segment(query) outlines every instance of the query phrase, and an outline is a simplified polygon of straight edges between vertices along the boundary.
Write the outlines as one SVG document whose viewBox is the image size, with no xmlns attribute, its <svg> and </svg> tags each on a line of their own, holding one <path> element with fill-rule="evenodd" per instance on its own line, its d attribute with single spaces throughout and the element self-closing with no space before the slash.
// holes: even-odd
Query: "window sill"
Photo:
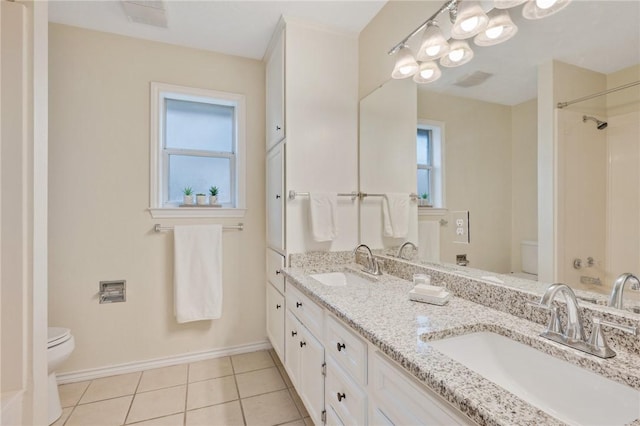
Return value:
<svg viewBox="0 0 640 426">
<path fill-rule="evenodd" d="M 205 207 L 170 207 L 166 208 L 148 208 L 152 218 L 233 218 L 244 218 L 247 209 L 237 208 L 227 208 Z"/>
<path fill-rule="evenodd" d="M 445 208 L 423 207 L 418 207 L 418 216 L 443 216 L 447 214 L 449 209 Z"/>
</svg>

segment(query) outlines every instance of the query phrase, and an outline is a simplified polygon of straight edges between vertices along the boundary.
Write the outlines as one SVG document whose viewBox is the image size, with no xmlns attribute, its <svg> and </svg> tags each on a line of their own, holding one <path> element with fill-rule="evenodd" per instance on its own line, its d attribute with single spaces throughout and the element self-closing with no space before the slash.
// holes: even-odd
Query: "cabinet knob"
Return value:
<svg viewBox="0 0 640 426">
<path fill-rule="evenodd" d="M 275 197 L 276 199 L 280 199 L 281 197 L 281 196 L 277 194 Z"/>
<path fill-rule="evenodd" d="M 300 347 L 303 348 L 301 347 L 306 346 L 306 342 L 302 341 L 300 341 Z"/>
<path fill-rule="evenodd" d="M 275 273 L 277 275 L 281 274 L 281 271 L 280 270 L 276 270 Z"/>
<path fill-rule="evenodd" d="M 298 334 L 297 331 L 291 331 L 291 336 L 293 337 L 297 335 Z"/>
<path fill-rule="evenodd" d="M 276 309 L 280 309 L 281 307 L 280 303 L 279 305 L 278 303 L 276 306 Z"/>
<path fill-rule="evenodd" d="M 302 306 L 302 303 L 300 302 L 296 302 L 296 307 L 298 308 Z"/>
<path fill-rule="evenodd" d="M 281 129 L 281 127 L 277 125 L 276 126 L 276 131 L 280 131 Z"/>
<path fill-rule="evenodd" d="M 337 394 L 337 398 L 340 403 L 343 400 L 341 399 L 346 399 L 346 397 L 345 393 L 342 393 L 338 392 Z"/>
<path fill-rule="evenodd" d="M 343 343 L 339 343 L 338 341 L 337 345 L 337 349 L 340 353 L 341 350 L 346 348 L 345 344 Z"/>
</svg>

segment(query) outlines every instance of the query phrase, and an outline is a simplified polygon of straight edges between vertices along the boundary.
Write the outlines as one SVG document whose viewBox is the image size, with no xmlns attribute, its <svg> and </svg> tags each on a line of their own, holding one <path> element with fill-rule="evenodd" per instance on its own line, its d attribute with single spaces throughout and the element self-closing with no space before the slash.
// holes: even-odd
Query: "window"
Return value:
<svg viewBox="0 0 640 426">
<path fill-rule="evenodd" d="M 235 94 L 156 83 L 151 83 L 151 210 L 153 217 L 212 216 L 242 216 L 244 212 L 244 130 L 245 114 L 244 96 Z M 208 194 L 211 186 L 219 187 L 218 201 L 223 208 L 180 208 L 183 198 L 183 190 L 188 187 L 192 188 L 194 194 L 201 193 Z"/>
<path fill-rule="evenodd" d="M 418 194 L 421 199 L 419 205 L 423 207 L 444 208 L 444 123 L 426 120 L 419 120 L 417 131 L 417 186 Z"/>
</svg>

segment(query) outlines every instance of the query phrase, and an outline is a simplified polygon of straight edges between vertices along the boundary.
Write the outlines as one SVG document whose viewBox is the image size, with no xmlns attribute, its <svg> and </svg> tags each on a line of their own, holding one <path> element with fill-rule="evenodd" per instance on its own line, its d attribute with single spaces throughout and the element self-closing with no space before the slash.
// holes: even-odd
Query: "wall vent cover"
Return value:
<svg viewBox="0 0 640 426">
<path fill-rule="evenodd" d="M 166 7 L 164 1 L 121 1 L 125 13 L 129 20 L 133 22 L 157 27 L 168 28 L 168 23 L 166 13 Z"/>
<path fill-rule="evenodd" d="M 476 71 L 476 72 L 469 74 L 464 75 L 453 84 L 460 87 L 471 87 L 476 86 L 481 84 L 489 78 L 493 76 L 493 74 L 488 73 L 480 71 Z"/>
</svg>

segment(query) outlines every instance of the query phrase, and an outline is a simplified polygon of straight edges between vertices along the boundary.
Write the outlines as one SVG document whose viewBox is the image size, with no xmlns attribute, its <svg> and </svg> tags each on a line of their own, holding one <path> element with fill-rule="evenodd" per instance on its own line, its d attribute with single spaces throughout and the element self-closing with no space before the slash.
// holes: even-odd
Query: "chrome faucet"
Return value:
<svg viewBox="0 0 640 426">
<path fill-rule="evenodd" d="M 414 249 L 412 250 L 416 250 L 418 249 L 416 245 L 413 243 L 409 241 L 407 241 L 401 245 L 396 254 L 396 257 L 402 259 L 403 257 L 402 255 L 405 247 L 410 246 Z"/>
<path fill-rule="evenodd" d="M 366 249 L 367 259 L 367 266 L 363 270 L 364 272 L 375 275 L 382 275 L 382 272 L 380 270 L 379 265 L 377 261 L 374 257 L 371 250 L 366 244 L 360 244 L 353 250 L 353 254 L 356 255 L 359 249 L 363 248 Z"/>
<path fill-rule="evenodd" d="M 551 285 L 545 292 L 539 302 L 526 302 L 530 305 L 551 311 L 551 317 L 546 329 L 540 336 L 556 342 L 602 358 L 610 358 L 616 354 L 608 345 L 604 337 L 601 327 L 602 325 L 618 329 L 637 336 L 637 328 L 613 323 L 596 318 L 592 319 L 593 327 L 589 340 L 585 336 L 582 318 L 577 299 L 572 289 L 565 284 L 557 283 Z M 567 324 L 564 331 L 558 315 L 558 308 L 551 305 L 559 292 L 563 294 L 567 308 Z"/>
<path fill-rule="evenodd" d="M 574 292 L 569 286 L 559 283 L 551 285 L 545 292 L 538 305 L 553 312 L 552 313 L 548 328 L 543 334 L 548 333 L 559 334 L 566 340 L 570 342 L 575 341 L 584 341 L 585 337 L 582 319 L 577 299 Z M 566 302 L 568 319 L 565 332 L 563 331 L 562 326 L 559 320 L 557 307 L 552 307 L 553 301 L 558 293 L 562 293 Z"/>
<path fill-rule="evenodd" d="M 640 291 L 640 280 L 634 275 L 630 273 L 623 273 L 615 280 L 608 304 L 608 306 L 623 309 L 623 292 L 625 284 L 629 281 L 631 282 L 631 289 L 633 290 Z"/>
</svg>

